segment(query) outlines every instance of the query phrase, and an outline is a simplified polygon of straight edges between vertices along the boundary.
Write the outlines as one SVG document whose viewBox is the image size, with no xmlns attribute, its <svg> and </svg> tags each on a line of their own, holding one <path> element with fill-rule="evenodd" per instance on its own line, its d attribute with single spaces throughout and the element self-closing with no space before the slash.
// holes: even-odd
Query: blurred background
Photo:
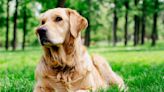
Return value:
<svg viewBox="0 0 164 92">
<path fill-rule="evenodd" d="M 36 27 L 40 24 L 38 19 L 40 14 L 46 11 L 46 10 L 58 7 L 62 7 L 71 8 L 76 10 L 83 16 L 87 19 L 89 24 L 87 29 L 82 32 L 82 38 L 84 39 L 84 43 L 89 49 L 89 53 L 98 53 L 103 55 L 108 60 L 115 71 L 124 78 L 126 83 L 129 87 L 130 92 L 164 92 L 164 26 L 164 0 L 0 0 L 0 92 L 31 92 L 33 88 L 34 82 L 34 73 L 35 67 L 38 62 L 40 57 L 42 54 L 41 47 L 36 37 L 35 32 Z M 115 92 L 119 90 L 114 87 L 107 90 Z"/>
<path fill-rule="evenodd" d="M 30 46 L 34 46 L 39 45 L 35 33 L 34 35 L 35 29 L 39 24 L 38 18 L 40 14 L 45 11 L 59 6 L 64 7 L 71 8 L 76 10 L 82 15 L 88 19 L 89 25 L 86 31 L 83 31 L 82 37 L 85 39 L 85 45 L 88 46 L 97 44 L 100 42 L 104 44 L 109 45 L 117 46 L 117 44 L 121 44 L 123 46 L 132 45 L 136 46 L 139 45 L 143 45 L 148 42 L 150 45 L 155 46 L 156 44 L 164 39 L 164 0 L 107 0 L 58 0 L 19 0 L 0 0 L 0 22 L 1 20 L 0 27 L 1 31 L 0 38 L 0 47 L 3 48 L 15 50 L 16 49 L 23 49 Z"/>
</svg>

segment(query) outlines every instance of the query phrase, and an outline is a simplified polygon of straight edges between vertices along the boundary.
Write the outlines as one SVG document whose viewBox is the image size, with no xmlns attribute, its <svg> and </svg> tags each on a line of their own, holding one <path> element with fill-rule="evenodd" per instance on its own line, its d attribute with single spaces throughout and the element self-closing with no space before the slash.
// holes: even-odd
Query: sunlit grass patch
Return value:
<svg viewBox="0 0 164 92">
<path fill-rule="evenodd" d="M 121 46 L 115 47 L 105 46 L 103 47 L 91 47 L 89 50 L 90 53 L 96 53 L 100 54 L 106 58 L 109 62 L 113 69 L 115 71 L 121 76 L 122 76 L 125 81 L 125 83 L 128 87 L 129 88 L 128 92 L 163 92 L 164 90 L 164 50 L 161 48 L 155 47 L 157 48 L 140 47 L 125 47 Z M 42 53 L 41 49 L 35 48 L 28 48 L 27 50 L 23 51 L 15 51 L 17 52 L 7 51 L 7 52 L 3 50 L 0 51 L 0 92 L 32 92 L 35 81 L 34 80 L 34 71 L 37 64 L 43 52 Z M 116 92 L 118 91 L 117 87 L 113 86 L 108 89 L 105 91 L 110 92 Z M 104 92 L 105 90 L 100 90 Z"/>
</svg>

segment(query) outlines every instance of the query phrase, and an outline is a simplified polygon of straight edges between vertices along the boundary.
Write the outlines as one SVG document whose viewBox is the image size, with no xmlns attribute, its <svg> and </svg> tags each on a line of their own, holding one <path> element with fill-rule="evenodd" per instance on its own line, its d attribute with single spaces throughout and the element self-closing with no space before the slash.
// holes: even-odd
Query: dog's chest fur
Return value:
<svg viewBox="0 0 164 92">
<path fill-rule="evenodd" d="M 59 47 L 58 52 L 53 51 L 54 49 L 52 51 L 47 49 L 45 49 L 45 55 L 42 59 L 36 70 L 36 78 L 38 82 L 43 82 L 37 84 L 45 84 L 40 86 L 47 88 L 48 87 L 49 87 L 58 92 L 70 92 L 70 90 L 74 92 L 75 90 L 80 89 L 87 89 L 87 90 L 94 87 L 94 88 L 102 84 L 101 81 L 101 80 L 96 83 L 95 81 L 97 77 L 98 76 L 94 76 L 98 74 L 98 73 L 94 67 L 91 59 L 86 51 L 82 52 L 79 53 L 77 49 L 71 51 L 74 51 L 68 55 L 69 54 L 66 54 L 64 49 Z M 99 75 L 98 77 L 100 77 Z"/>
<path fill-rule="evenodd" d="M 62 92 L 63 89 L 63 92 L 66 92 L 71 89 L 71 90 L 75 90 L 82 86 L 83 81 L 85 81 L 87 75 L 89 74 L 88 71 L 83 71 L 83 73 L 79 72 L 79 70 L 75 67 L 69 67 L 67 66 L 63 67 L 57 66 L 59 67 L 50 67 L 44 62 L 46 61 L 41 61 L 37 68 L 36 72 L 37 76 L 36 76 L 38 80 L 43 81 L 41 82 L 46 82 L 43 84 L 48 84 L 48 86 L 52 87 L 50 88 L 54 88 L 58 87 L 58 89 L 53 89 L 56 90 L 60 90 L 58 91 Z"/>
</svg>

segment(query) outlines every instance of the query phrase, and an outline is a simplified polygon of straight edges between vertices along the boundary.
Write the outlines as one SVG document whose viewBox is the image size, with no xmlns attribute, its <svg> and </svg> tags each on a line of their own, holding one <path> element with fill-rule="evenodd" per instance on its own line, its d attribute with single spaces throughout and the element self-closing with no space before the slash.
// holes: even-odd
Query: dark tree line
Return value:
<svg viewBox="0 0 164 92">
<path fill-rule="evenodd" d="M 155 46 L 157 39 L 158 39 L 157 24 L 159 8 L 159 1 L 157 0 L 151 0 L 154 2 L 151 2 L 147 0 L 134 0 L 134 6 L 132 7 L 137 7 L 135 8 L 139 11 L 137 12 L 141 11 L 141 16 L 140 13 L 135 13 L 134 16 L 134 26 L 133 41 L 133 45 L 135 46 L 139 44 L 139 42 L 142 46 L 145 42 L 146 30 L 146 24 L 147 8 L 148 4 L 149 4 L 153 3 L 153 7 L 152 7 L 154 12 L 153 13 L 153 19 L 152 32 L 151 34 L 152 44 L 150 45 Z M 128 17 L 129 17 L 128 15 L 130 7 L 129 4 L 130 0 L 123 0 L 123 5 L 124 5 L 126 10 L 125 11 L 125 16 L 124 33 L 124 45 L 126 46 L 128 42 Z M 117 42 L 117 24 L 119 17 L 117 17 L 117 12 L 116 10 L 118 9 L 117 4 L 119 1 L 115 0 L 113 2 L 115 6 L 113 10 L 113 45 L 115 46 Z M 140 10 L 140 7 L 138 10 L 139 2 L 142 1 L 142 5 Z M 149 7 L 150 9 L 150 6 Z M 152 15 L 152 12 L 151 13 Z"/>
<path fill-rule="evenodd" d="M 157 22 L 158 14 L 158 10 L 157 10 L 159 5 L 158 0 L 154 0 L 154 11 L 155 11 L 153 15 L 153 26 L 151 38 L 152 38 L 152 45 L 153 47 L 156 43 L 157 37 L 158 37 L 157 32 Z"/>
<path fill-rule="evenodd" d="M 140 18 L 137 14 L 135 15 L 134 16 L 134 46 L 136 46 L 138 44 L 139 40 L 139 34 L 140 30 L 139 32 L 140 26 Z M 137 6 L 139 2 L 139 0 L 135 0 L 134 4 L 135 2 L 135 6 Z"/>
<path fill-rule="evenodd" d="M 125 21 L 124 26 L 124 45 L 126 46 L 128 45 L 129 35 L 128 28 L 129 14 L 130 10 L 132 7 L 130 6 L 130 2 L 133 2 L 134 7 L 136 7 L 138 13 L 135 13 L 133 17 L 134 28 L 133 33 L 133 45 L 135 46 L 139 44 L 143 44 L 142 45 L 145 43 L 146 29 L 146 24 L 147 22 L 146 17 L 148 16 L 148 12 L 147 12 L 150 7 L 150 1 L 147 0 L 132 0 L 134 1 L 126 0 L 121 1 L 117 0 L 112 0 L 113 4 L 115 5 L 112 12 L 113 14 L 113 23 L 112 27 L 113 33 L 112 31 L 113 46 L 116 46 L 116 44 L 118 41 L 117 33 L 118 29 L 118 23 L 120 11 L 119 12 L 120 6 L 120 2 L 122 3 L 122 7 L 126 7 L 125 8 L 124 14 L 125 13 L 124 17 Z M 27 2 L 32 2 L 29 0 L 22 1 L 20 0 L 15 0 L 15 8 L 13 16 L 13 21 L 12 19 L 13 25 L 13 36 L 11 46 L 12 46 L 12 50 L 15 50 L 17 46 L 17 33 L 18 21 L 17 21 L 19 16 L 18 11 L 19 13 L 19 8 L 17 7 L 21 7 L 23 8 L 22 11 L 23 29 L 22 34 L 23 32 L 22 39 L 22 48 L 24 51 L 26 44 L 27 26 L 28 21 Z M 157 25 L 159 9 L 159 5 L 160 5 L 158 0 L 151 0 L 154 2 L 151 2 L 153 7 L 153 13 L 150 13 L 154 16 L 153 17 L 152 23 L 153 21 L 151 36 L 152 44 L 150 45 L 155 46 L 156 44 L 156 42 L 158 38 Z M 90 46 L 91 38 L 91 29 L 92 31 L 91 24 L 92 13 L 91 6 L 93 6 L 93 2 L 92 0 L 91 0 L 84 1 L 87 6 L 89 6 L 84 10 L 78 12 L 87 11 L 86 15 L 84 16 L 87 18 L 88 22 L 88 27 L 85 32 L 85 40 L 84 44 L 89 47 Z M 13 0 L 7 0 L 6 3 L 6 22 L 5 45 L 6 51 L 10 47 L 9 44 L 10 23 L 9 24 L 10 17 L 9 13 L 10 11 L 10 7 L 9 2 Z M 51 8 L 60 7 L 67 7 L 68 3 L 66 6 L 66 0 L 57 0 L 53 3 L 57 5 L 51 5 L 52 6 Z M 44 7 L 50 8 L 50 5 L 48 3 L 48 2 L 42 0 L 38 0 L 43 6 Z M 142 6 L 139 8 L 138 9 L 139 3 L 141 1 L 142 1 Z M 99 1 L 99 3 L 102 3 L 104 1 Z M 139 13 L 140 11 L 141 13 L 141 14 Z"/>
<path fill-rule="evenodd" d="M 117 14 L 117 10 L 116 9 L 118 8 L 114 8 L 113 15 L 113 46 L 115 46 L 117 42 L 117 29 L 118 19 Z M 115 7 L 117 7 L 117 0 L 114 0 Z"/>
<path fill-rule="evenodd" d="M 91 11 L 89 6 L 88 11 L 87 18 L 88 22 L 88 26 L 86 31 L 85 32 L 85 40 L 84 44 L 88 47 L 90 46 L 90 30 L 91 32 L 90 25 L 90 13 Z M 87 0 L 87 5 L 90 6 L 91 6 L 91 0 Z"/>
<path fill-rule="evenodd" d="M 12 46 L 12 50 L 16 50 L 17 44 L 17 26 L 18 12 L 18 7 L 20 2 L 19 0 L 15 0 L 15 8 L 13 20 L 13 33 Z M 27 29 L 27 24 L 28 20 L 27 15 L 27 9 L 26 5 L 27 1 L 24 1 L 23 4 L 23 18 L 22 16 L 23 20 L 23 35 L 22 39 L 23 37 L 22 46 L 23 51 L 25 48 L 26 39 Z M 6 10 L 7 11 L 6 18 L 6 35 L 5 39 L 6 37 L 5 43 L 5 47 L 7 51 L 9 47 L 9 25 L 10 27 L 9 18 L 10 18 L 9 14 L 10 10 L 9 12 L 10 7 L 9 4 L 10 0 L 7 0 L 6 7 L 7 5 Z M 57 5 L 57 7 L 64 7 L 64 4 L 66 0 L 58 0 Z M 55 8 L 55 5 L 54 6 Z"/>
<path fill-rule="evenodd" d="M 16 49 L 17 41 L 17 24 L 18 10 L 18 4 L 19 4 L 18 0 L 16 0 L 15 10 L 14 15 L 14 20 L 13 18 L 14 27 L 13 25 L 14 29 L 13 27 L 14 31 L 13 29 L 13 35 L 12 46 L 13 48 L 11 49 L 15 50 Z"/>
<path fill-rule="evenodd" d="M 145 41 L 144 39 L 145 37 L 145 32 L 146 28 L 145 30 L 146 22 L 146 2 L 147 1 L 143 0 L 142 9 L 142 17 L 141 21 L 142 25 L 141 23 L 142 27 L 141 32 L 141 44 L 143 45 Z"/>
<path fill-rule="evenodd" d="M 140 16 L 139 14 L 135 14 L 134 17 L 134 32 L 133 36 L 134 42 L 134 46 L 138 45 L 139 43 L 144 44 L 145 40 L 143 39 L 145 39 L 146 27 L 146 18 L 147 12 L 146 14 L 147 8 L 147 0 L 142 0 L 143 2 L 142 7 L 141 11 L 142 9 L 142 15 Z M 119 8 L 118 5 L 119 0 L 118 2 L 118 0 L 114 0 L 114 2 L 113 2 L 115 6 L 114 10 L 113 11 L 113 45 L 115 46 L 117 42 L 118 38 L 117 37 L 117 30 L 119 29 L 117 29 L 119 17 L 118 18 L 118 13 L 117 9 Z M 90 25 L 91 13 L 92 0 L 88 0 L 84 3 L 87 3 L 88 8 L 87 9 L 87 14 L 86 18 L 88 19 L 88 25 L 89 23 L 87 30 L 85 32 L 85 40 L 84 44 L 89 47 L 90 45 L 91 34 L 90 33 L 91 29 Z M 128 41 L 128 20 L 129 16 L 128 15 L 130 7 L 129 4 L 130 0 L 123 0 L 123 4 L 125 7 L 126 8 L 125 15 L 124 36 L 124 42 L 125 46 L 127 45 Z M 158 13 L 156 12 L 152 15 L 154 15 L 153 27 L 152 36 L 152 47 L 154 43 L 155 44 L 157 37 L 157 19 Z M 66 0 L 58 0 L 57 6 L 59 6 L 63 7 Z M 154 9 L 156 9 L 158 8 L 159 4 L 158 5 L 158 0 L 155 0 L 154 5 Z M 142 1 L 140 0 L 134 0 L 134 5 L 137 7 L 139 3 L 139 1 Z M 100 2 L 102 2 L 101 0 Z M 157 10 L 153 10 L 155 11 Z"/>
<path fill-rule="evenodd" d="M 27 27 L 27 16 L 26 12 L 27 14 L 26 8 L 26 4 L 25 2 L 23 9 L 23 37 L 22 48 L 24 51 L 26 39 Z"/>
<path fill-rule="evenodd" d="M 6 9 L 7 13 L 6 17 L 7 15 L 6 20 L 6 37 L 5 46 L 6 50 L 8 50 L 9 44 L 8 45 L 9 41 L 9 38 L 8 40 L 9 36 L 9 0 L 7 0 L 7 8 Z"/>
<path fill-rule="evenodd" d="M 124 31 L 125 29 L 124 35 L 124 40 L 125 38 L 124 42 L 125 47 L 126 46 L 128 42 L 128 14 L 129 8 L 129 4 L 128 0 L 126 0 L 124 3 L 126 9 L 125 14 L 125 22 Z"/>
<path fill-rule="evenodd" d="M 12 46 L 12 50 L 16 50 L 17 44 L 17 26 L 18 12 L 18 8 L 20 1 L 18 0 L 14 1 L 16 2 L 15 7 L 14 15 L 13 20 L 13 33 Z M 23 34 L 22 39 L 23 37 L 22 41 L 23 39 L 22 44 L 22 48 L 24 51 L 25 47 L 26 40 L 27 28 L 27 20 L 28 20 L 27 16 L 27 12 L 26 8 L 27 10 L 26 4 L 26 0 L 23 4 L 23 18 L 22 16 L 23 20 Z M 6 12 L 7 10 L 6 25 L 6 40 L 5 44 L 6 50 L 8 50 L 9 44 L 9 36 L 8 38 L 9 32 L 9 16 L 10 18 L 9 13 L 9 6 L 10 8 L 9 4 L 10 0 L 7 1 L 7 5 Z M 85 34 L 86 34 L 85 36 L 86 40 L 85 41 L 85 45 L 88 46 L 90 45 L 90 26 L 88 26 L 87 30 Z M 66 7 L 65 4 L 66 0 L 57 0 L 57 4 L 53 6 L 56 7 Z M 89 12 L 87 16 L 88 21 L 90 19 L 89 16 L 90 18 Z M 87 1 L 89 7 L 91 1 L 89 1 L 91 0 Z M 89 24 L 89 21 L 88 22 Z"/>
</svg>

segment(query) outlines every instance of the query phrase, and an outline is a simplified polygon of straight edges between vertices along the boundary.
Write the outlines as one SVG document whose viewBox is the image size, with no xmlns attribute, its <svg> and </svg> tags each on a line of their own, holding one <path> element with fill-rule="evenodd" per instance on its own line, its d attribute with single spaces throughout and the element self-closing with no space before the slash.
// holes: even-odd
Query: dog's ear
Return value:
<svg viewBox="0 0 164 92">
<path fill-rule="evenodd" d="M 87 20 L 74 10 L 68 9 L 66 10 L 68 10 L 70 25 L 70 31 L 72 35 L 74 38 L 78 37 L 80 31 L 85 29 L 88 25 L 88 24 Z"/>
</svg>

